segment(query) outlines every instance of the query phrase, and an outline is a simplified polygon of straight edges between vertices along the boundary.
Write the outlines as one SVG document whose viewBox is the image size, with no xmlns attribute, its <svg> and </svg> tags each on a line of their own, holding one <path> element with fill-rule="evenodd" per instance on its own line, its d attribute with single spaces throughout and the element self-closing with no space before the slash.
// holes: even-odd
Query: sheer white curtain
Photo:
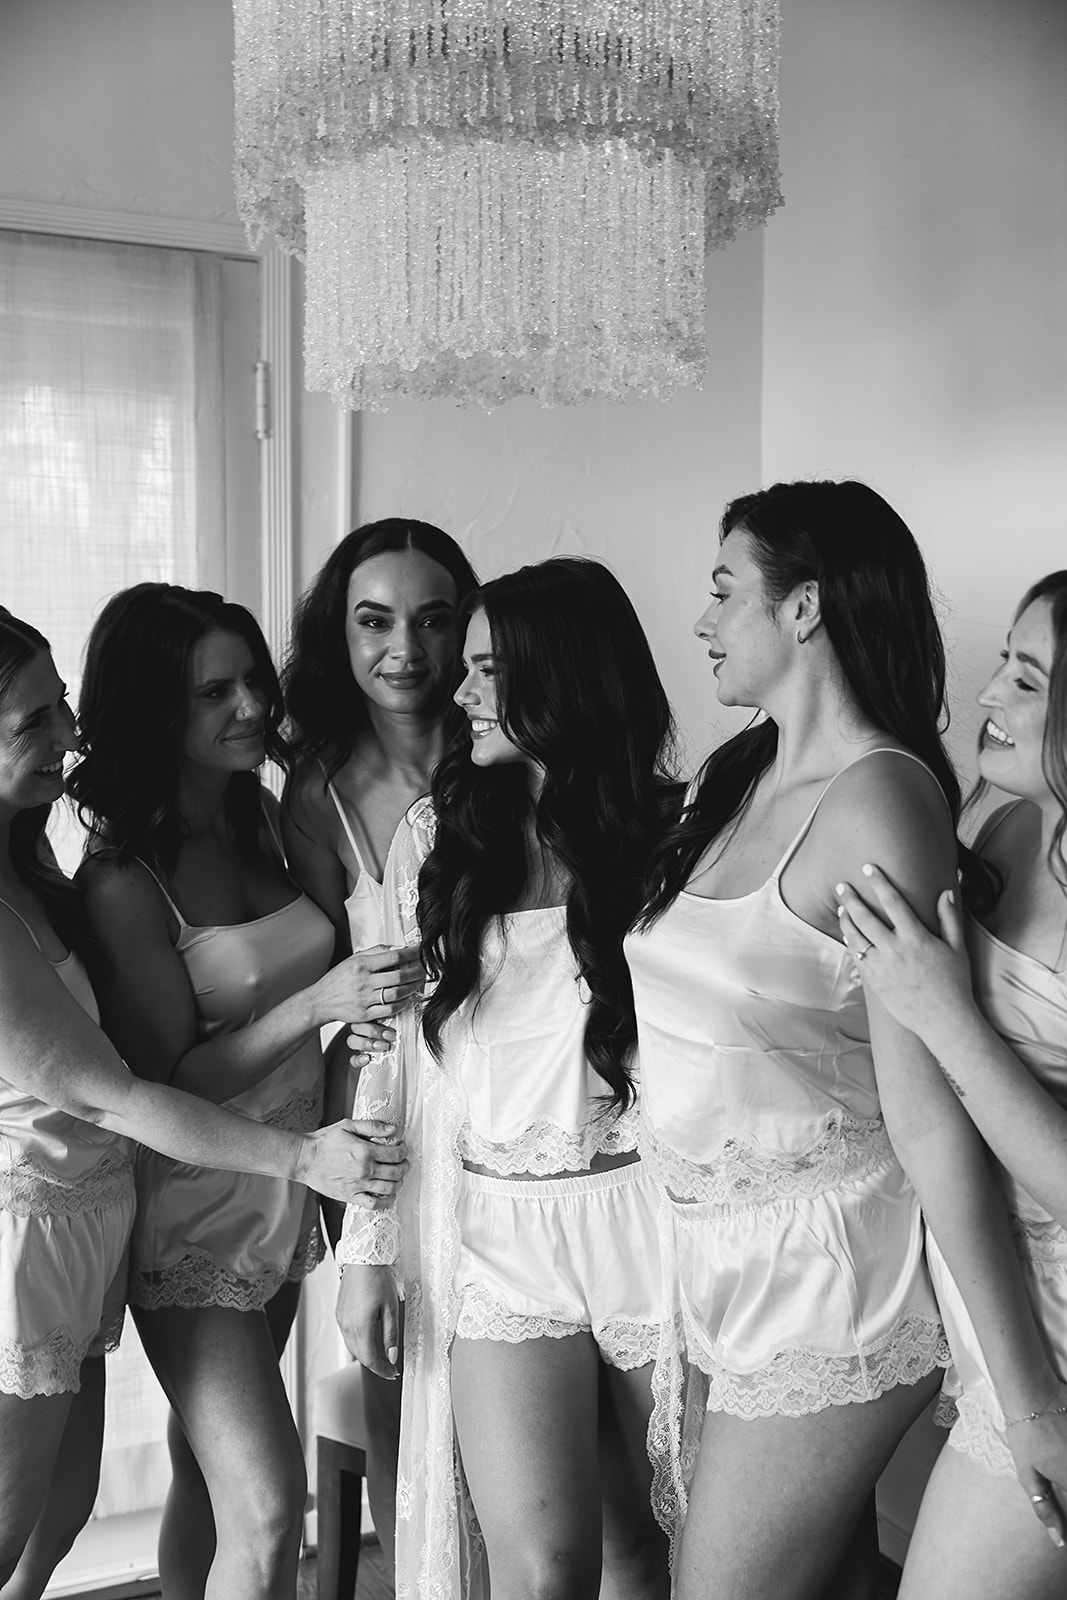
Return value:
<svg viewBox="0 0 1067 1600">
<path fill-rule="evenodd" d="M 148 579 L 219 588 L 224 570 L 225 501 L 220 260 L 212 255 L 0 230 L 0 603 L 44 632 L 76 702 L 82 652 L 89 629 L 105 600 L 118 589 Z M 109 1401 L 98 1516 L 160 1505 L 169 1476 L 162 1433 L 167 1409 L 128 1320 L 120 1352 L 108 1361 Z M 68 871 L 77 863 L 81 840 L 70 819 L 57 819 L 56 849 Z"/>
</svg>

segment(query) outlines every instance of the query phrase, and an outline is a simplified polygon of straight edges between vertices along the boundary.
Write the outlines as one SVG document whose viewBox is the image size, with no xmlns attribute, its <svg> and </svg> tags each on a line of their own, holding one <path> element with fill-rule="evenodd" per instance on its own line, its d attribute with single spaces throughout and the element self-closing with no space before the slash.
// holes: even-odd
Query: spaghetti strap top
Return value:
<svg viewBox="0 0 1067 1600">
<path fill-rule="evenodd" d="M 175 947 L 185 966 L 195 998 L 198 1041 L 239 1030 L 265 1014 L 294 993 L 315 983 L 329 966 L 333 945 L 332 925 L 316 905 L 302 892 L 284 906 L 248 922 L 226 925 L 202 926 L 189 924 L 159 878 L 145 862 L 139 862 L 153 879 L 180 927 Z M 237 1099 L 240 1104 L 256 1093 L 253 1089 Z M 268 819 L 271 836 L 278 842 Z"/>
<path fill-rule="evenodd" d="M 650 928 L 629 935 L 625 944 L 635 994 L 645 1111 L 657 1137 L 687 1164 L 713 1162 L 738 1137 L 775 1150 L 802 1150 L 830 1124 L 869 1124 L 880 1117 L 865 1001 L 850 952 L 839 940 L 801 919 L 784 901 L 779 880 L 807 834 L 836 775 L 826 785 L 765 884 L 746 895 L 728 899 L 706 898 L 685 889 Z M 895 753 L 930 769 L 911 752 L 876 750 L 863 754 Z"/>
<path fill-rule="evenodd" d="M 19 1215 L 71 1214 L 112 1205 L 132 1195 L 132 1172 L 127 1142 L 122 1136 L 41 1102 L 36 1096 L 0 1079 L 0 1211 L 12 1211 Z M 45 957 L 66 988 L 94 1023 L 100 1022 L 97 1005 L 84 965 L 73 951 L 56 963 Z M 10 902 L 0 901 L 25 926 L 37 949 L 41 947 L 32 927 Z"/>
<path fill-rule="evenodd" d="M 58 962 L 45 957 L 70 994 L 78 1002 L 94 1023 L 99 1024 L 99 1013 L 94 993 L 84 966 L 80 959 L 72 950 Z M 0 896 L 0 905 L 4 905 L 24 926 L 37 948 L 44 954 L 34 930 L 17 909 Z"/>
<path fill-rule="evenodd" d="M 382 909 L 382 885 L 368 869 L 343 804 L 332 782 L 327 780 L 326 786 L 336 808 L 358 869 L 356 878 L 344 903 L 353 952 L 381 943 Z"/>
</svg>

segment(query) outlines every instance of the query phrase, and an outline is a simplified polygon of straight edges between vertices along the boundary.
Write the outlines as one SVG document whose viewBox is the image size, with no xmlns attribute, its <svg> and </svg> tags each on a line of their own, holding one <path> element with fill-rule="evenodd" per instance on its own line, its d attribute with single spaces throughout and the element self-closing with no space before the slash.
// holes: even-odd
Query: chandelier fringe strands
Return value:
<svg viewBox="0 0 1067 1600">
<path fill-rule="evenodd" d="M 595 398 L 668 397 L 680 386 L 700 384 L 705 366 L 704 252 L 765 221 L 780 202 L 777 156 L 778 0 L 554 0 L 235 0 L 236 199 L 254 245 L 265 235 L 306 260 L 306 373 L 308 385 L 358 409 L 382 409 L 393 397 L 446 397 L 490 407 L 522 394 L 552 406 Z"/>
</svg>

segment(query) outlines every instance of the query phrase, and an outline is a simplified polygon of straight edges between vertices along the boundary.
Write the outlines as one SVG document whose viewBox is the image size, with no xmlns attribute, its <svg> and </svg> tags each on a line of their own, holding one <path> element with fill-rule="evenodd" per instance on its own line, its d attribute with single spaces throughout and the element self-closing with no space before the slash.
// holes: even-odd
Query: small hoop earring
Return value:
<svg viewBox="0 0 1067 1600">
<path fill-rule="evenodd" d="M 806 637 L 802 635 L 801 630 L 798 628 L 795 635 L 796 642 L 799 646 L 806 642 Z"/>
</svg>

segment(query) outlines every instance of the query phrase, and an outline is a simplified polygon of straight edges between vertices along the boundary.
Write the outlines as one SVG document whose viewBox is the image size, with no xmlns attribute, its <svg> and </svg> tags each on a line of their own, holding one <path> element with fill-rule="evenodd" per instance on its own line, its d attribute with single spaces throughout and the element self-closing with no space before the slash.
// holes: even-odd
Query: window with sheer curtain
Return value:
<svg viewBox="0 0 1067 1600">
<path fill-rule="evenodd" d="M 225 480 L 222 259 L 196 252 L 0 231 L 0 602 L 46 635 L 75 705 L 83 645 L 103 602 L 116 590 L 147 579 L 218 588 L 225 582 Z M 169 1477 L 163 1435 L 166 1407 L 128 1319 L 120 1352 L 108 1362 L 109 1401 L 98 1517 L 160 1505 Z M 57 819 L 56 849 L 68 871 L 80 855 L 80 837 L 70 817 Z"/>
</svg>

